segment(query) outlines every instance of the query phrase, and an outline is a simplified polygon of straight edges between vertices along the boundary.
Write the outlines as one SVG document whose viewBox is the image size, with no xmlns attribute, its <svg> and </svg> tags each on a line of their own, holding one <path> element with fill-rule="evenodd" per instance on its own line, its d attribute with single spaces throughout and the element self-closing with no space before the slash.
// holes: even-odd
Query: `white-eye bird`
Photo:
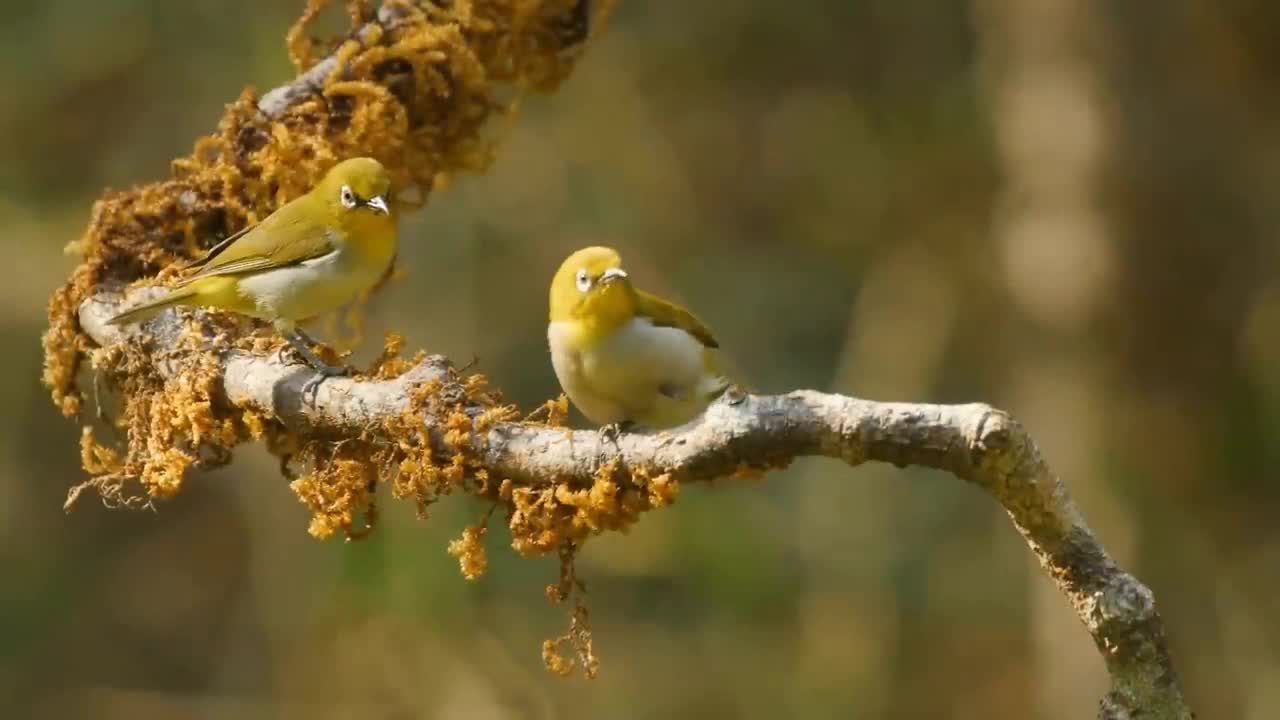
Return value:
<svg viewBox="0 0 1280 720">
<path fill-rule="evenodd" d="M 587 247 L 568 256 L 551 282 L 548 339 L 555 373 L 568 398 L 592 423 L 619 428 L 638 425 L 651 429 L 671 428 L 691 421 L 728 388 L 729 382 L 719 371 L 714 354 L 718 344 L 708 328 L 688 310 L 633 287 L 616 250 L 604 247 Z"/>
<path fill-rule="evenodd" d="M 260 222 L 247 227 L 220 242 L 186 269 L 195 270 L 165 295 L 112 317 L 110 324 L 140 323 L 170 306 L 194 306 L 230 310 L 269 322 L 316 371 L 326 376 L 344 374 L 347 370 L 326 364 L 308 348 L 310 340 L 296 324 L 341 307 L 380 281 L 389 270 L 397 252 L 396 224 L 389 205 L 390 179 L 383 165 L 371 158 L 352 158 L 334 165 L 313 189 L 281 207 Z"/>
</svg>

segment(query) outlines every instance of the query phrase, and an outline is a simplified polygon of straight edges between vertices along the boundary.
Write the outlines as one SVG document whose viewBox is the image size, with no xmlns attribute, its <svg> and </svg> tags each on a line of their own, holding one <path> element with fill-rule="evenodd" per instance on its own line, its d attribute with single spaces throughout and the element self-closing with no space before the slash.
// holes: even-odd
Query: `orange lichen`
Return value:
<svg viewBox="0 0 1280 720">
<path fill-rule="evenodd" d="M 513 548 L 523 555 L 541 555 L 571 545 L 580 545 L 590 537 L 605 531 L 624 531 L 638 520 L 643 512 L 672 503 L 678 494 L 678 484 L 668 473 L 651 478 L 647 470 L 638 467 L 624 473 L 616 460 L 597 468 L 591 487 L 578 487 L 566 482 L 537 487 L 513 487 L 510 492 L 511 513 L 509 524 L 513 539 Z"/>
<path fill-rule="evenodd" d="M 382 353 L 372 362 L 366 374 L 371 377 L 380 380 L 392 379 L 401 376 L 425 360 L 426 355 L 425 351 L 420 351 L 410 358 L 406 358 L 401 355 L 404 343 L 403 338 L 398 333 L 390 332 L 385 335 Z"/>
<path fill-rule="evenodd" d="M 106 367 L 115 371 L 107 376 L 124 397 L 124 411 L 115 425 L 126 433 L 124 450 L 101 445 L 89 425 L 82 428 L 81 445 L 82 464 L 93 477 L 70 490 L 68 506 L 86 489 L 93 488 L 111 506 L 139 507 L 147 505 L 152 498 L 172 496 L 178 492 L 187 468 L 224 464 L 230 460 L 229 448 L 249 433 L 241 414 L 227 414 L 215 409 L 212 400 L 221 372 L 215 357 L 207 353 L 182 351 L 182 340 L 178 351 L 159 359 L 182 369 L 177 374 L 163 375 L 156 370 L 156 357 L 142 345 L 118 345 L 92 351 L 89 356 L 95 372 Z M 125 484 L 134 479 L 141 485 L 141 494 L 128 490 Z"/>
<path fill-rule="evenodd" d="M 483 544 L 482 540 L 487 531 L 486 527 L 482 525 L 465 527 L 461 537 L 450 542 L 448 546 L 448 553 L 459 561 L 461 572 L 466 579 L 473 581 L 479 579 L 486 571 L 488 562 L 487 553 Z"/>
<path fill-rule="evenodd" d="M 567 423 L 569 412 L 568 396 L 562 393 L 555 399 L 549 399 L 526 417 L 525 422 L 532 422 L 539 421 L 547 426 L 554 427 L 564 427 Z"/>
<path fill-rule="evenodd" d="M 586 585 L 577 577 L 575 561 L 579 546 L 569 544 L 560 549 L 560 575 L 558 583 L 546 586 L 546 596 L 551 603 L 558 605 L 574 597 L 575 605 L 570 617 L 570 626 L 567 632 L 557 637 L 544 640 L 542 646 L 542 659 L 547 670 L 560 676 L 569 676 L 580 666 L 586 677 L 593 678 L 598 674 L 599 663 L 593 651 L 593 641 L 590 626 L 590 612 L 583 599 L 586 593 Z M 574 658 L 565 657 L 563 651 L 567 647 L 573 652 Z"/>
<path fill-rule="evenodd" d="M 558 637 L 544 640 L 542 646 L 542 657 L 544 665 L 548 671 L 561 676 L 569 676 L 580 666 L 587 678 L 591 679 L 597 676 L 599 668 L 598 658 L 594 655 L 589 610 L 585 604 L 578 603 L 570 616 L 570 627 L 566 633 Z M 572 650 L 574 658 L 565 657 L 563 650 L 566 646 Z"/>
<path fill-rule="evenodd" d="M 326 539 L 341 529 L 349 539 L 357 537 L 367 530 L 354 528 L 359 512 L 366 509 L 373 499 L 378 480 L 378 467 L 370 462 L 367 444 L 354 441 L 343 441 L 333 444 L 322 441 L 307 442 L 293 460 L 308 470 L 291 482 L 290 487 L 313 515 L 307 532 L 317 539 Z"/>
</svg>

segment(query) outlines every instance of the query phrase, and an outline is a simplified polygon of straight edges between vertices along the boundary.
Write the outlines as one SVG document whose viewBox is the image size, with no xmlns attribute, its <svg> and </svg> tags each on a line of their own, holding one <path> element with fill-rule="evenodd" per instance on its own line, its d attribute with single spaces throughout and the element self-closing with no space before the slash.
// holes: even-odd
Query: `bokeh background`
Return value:
<svg viewBox="0 0 1280 720">
<path fill-rule="evenodd" d="M 372 303 L 372 333 L 396 327 L 417 347 L 470 360 L 526 408 L 558 393 L 544 345 L 546 283 L 564 255 L 589 242 L 617 245 L 640 284 L 687 302 L 715 328 L 739 374 L 760 389 L 816 388 L 887 400 L 994 402 L 1024 419 L 1111 552 L 1155 591 L 1190 701 L 1203 717 L 1270 719 L 1280 714 L 1280 281 L 1276 258 L 1280 198 L 1280 4 L 1259 0 L 1116 3 L 1094 0 L 626 2 L 559 94 L 525 99 L 489 174 L 459 178 L 402 226 L 406 275 Z M 45 300 L 74 264 L 60 250 L 81 231 L 100 191 L 162 177 L 246 83 L 265 89 L 290 76 L 281 38 L 302 5 L 298 0 L 52 0 L 42 3 L 1 1 L 0 62 L 7 72 L 0 107 L 0 331 L 7 342 L 0 368 L 0 700 L 8 718 L 225 718 L 1091 717 L 1108 683 L 1092 643 L 996 504 L 943 473 L 804 461 L 763 481 L 687 487 L 675 506 L 647 516 L 629 535 L 601 538 L 582 553 L 602 674 L 594 681 L 555 678 L 541 669 L 539 641 L 562 631 L 567 616 L 542 598 L 556 563 L 515 558 L 499 522 L 489 536 L 490 573 L 466 583 L 444 546 L 485 509 L 464 498 L 443 501 L 428 522 L 386 497 L 380 530 L 366 543 L 314 542 L 306 533 L 307 516 L 264 451 L 246 447 L 231 467 L 190 478 L 183 494 L 152 512 L 108 511 L 89 499 L 64 516 L 64 492 L 81 478 L 75 425 L 60 418 L 38 381 Z"/>
</svg>

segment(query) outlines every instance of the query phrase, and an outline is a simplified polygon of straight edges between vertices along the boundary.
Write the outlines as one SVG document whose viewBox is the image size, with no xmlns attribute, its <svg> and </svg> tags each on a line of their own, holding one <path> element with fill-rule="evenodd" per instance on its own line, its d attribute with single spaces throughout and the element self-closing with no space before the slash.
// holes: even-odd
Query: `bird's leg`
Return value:
<svg viewBox="0 0 1280 720">
<path fill-rule="evenodd" d="M 629 420 L 612 423 L 601 426 L 597 432 L 597 458 L 594 469 L 599 469 L 606 455 L 604 451 L 606 442 L 614 444 L 615 449 L 621 450 L 618 441 L 620 434 L 636 427 L 636 422 Z"/>
<path fill-rule="evenodd" d="M 320 343 L 312 337 L 300 327 L 294 326 L 293 333 L 300 339 L 309 346 L 319 345 Z"/>
<path fill-rule="evenodd" d="M 309 348 L 307 343 L 299 332 L 284 336 L 294 350 L 298 353 L 311 368 L 325 377 L 343 376 L 351 374 L 351 369 L 347 367 L 332 365 L 325 362 Z"/>
<path fill-rule="evenodd" d="M 724 393 L 729 405 L 734 406 L 739 405 L 746 401 L 749 395 L 749 391 L 745 388 L 736 384 L 730 384 Z"/>
<path fill-rule="evenodd" d="M 291 322 L 285 321 L 276 321 L 274 324 L 277 331 L 285 338 L 289 345 L 305 362 L 309 366 L 323 377 L 345 376 L 351 374 L 351 369 L 346 367 L 331 365 L 325 362 L 309 348 L 311 339 Z"/>
<path fill-rule="evenodd" d="M 277 352 L 277 360 L 282 364 L 295 364 L 298 359 L 307 364 L 306 357 L 298 347 L 294 340 L 293 336 L 297 328 L 295 324 L 284 320 L 278 319 L 273 322 L 273 326 L 278 335 L 286 340 L 286 344 L 282 345 Z M 304 343 L 310 338 L 303 337 Z M 289 356 L 294 355 L 296 359 Z"/>
<path fill-rule="evenodd" d="M 633 420 L 625 420 L 624 421 L 607 424 L 600 427 L 598 431 L 598 436 L 602 444 L 607 441 L 617 446 L 619 436 L 624 432 L 629 432 L 635 429 L 637 425 Z"/>
</svg>

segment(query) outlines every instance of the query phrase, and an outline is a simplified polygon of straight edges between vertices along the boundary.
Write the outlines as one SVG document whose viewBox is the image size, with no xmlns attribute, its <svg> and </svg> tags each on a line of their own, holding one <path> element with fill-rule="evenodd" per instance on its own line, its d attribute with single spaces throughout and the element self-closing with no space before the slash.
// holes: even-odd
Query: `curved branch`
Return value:
<svg viewBox="0 0 1280 720">
<path fill-rule="evenodd" d="M 1112 680 L 1112 690 L 1102 699 L 1100 717 L 1189 718 L 1151 591 L 1115 564 L 1091 532 L 1061 481 L 1055 476 L 1022 426 L 1006 413 L 983 404 L 951 405 L 884 403 L 810 391 L 718 401 L 699 420 L 672 433 L 621 435 L 616 442 L 601 442 L 597 433 L 502 422 L 481 435 L 475 450 L 490 472 L 528 486 L 569 479 L 589 484 L 601 462 L 615 460 L 626 466 L 643 466 L 688 482 L 727 476 L 741 468 L 779 466 L 801 456 L 826 456 L 854 466 L 870 460 L 938 469 L 978 485 L 1000 503 L 1093 637 Z M 401 377 L 384 382 L 331 378 L 317 385 L 312 371 L 266 355 L 232 351 L 222 357 L 224 401 L 272 415 L 296 432 L 353 435 L 407 409 L 413 385 L 444 377 L 450 367 L 444 357 L 432 356 Z M 83 328 L 98 344 L 109 345 L 139 334 L 104 324 L 122 303 L 119 295 L 103 295 L 85 302 L 79 312 Z M 168 311 L 146 325 L 150 339 L 163 349 L 176 349 L 183 322 Z"/>
</svg>

